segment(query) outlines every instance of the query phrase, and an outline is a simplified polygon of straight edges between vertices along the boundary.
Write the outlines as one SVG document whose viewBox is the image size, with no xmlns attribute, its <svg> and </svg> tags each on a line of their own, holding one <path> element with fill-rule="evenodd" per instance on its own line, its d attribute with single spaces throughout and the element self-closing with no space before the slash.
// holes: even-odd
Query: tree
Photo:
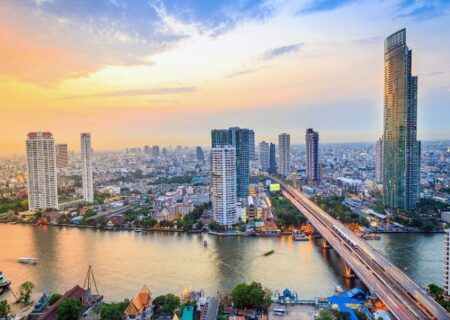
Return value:
<svg viewBox="0 0 450 320">
<path fill-rule="evenodd" d="M 61 294 L 57 293 L 53 293 L 50 297 L 48 301 L 48 302 L 50 306 L 54 304 L 61 296 Z"/>
<path fill-rule="evenodd" d="M 181 303 L 180 298 L 172 294 L 168 294 L 166 295 L 158 296 L 153 300 L 153 304 L 155 307 L 156 312 L 160 313 L 160 312 L 172 314 L 173 313 L 175 309 L 179 308 L 179 307 Z"/>
<path fill-rule="evenodd" d="M 7 301 L 8 300 L 4 300 L 0 301 L 0 318 L 7 318 L 10 312 L 10 307 Z"/>
<path fill-rule="evenodd" d="M 318 320 L 334 320 L 335 318 L 334 314 L 329 310 L 326 309 L 322 309 L 319 313 Z"/>
<path fill-rule="evenodd" d="M 81 302 L 78 300 L 73 298 L 69 298 L 64 301 L 58 306 L 57 311 L 57 319 L 60 320 L 76 320 L 80 319 L 83 309 Z"/>
<path fill-rule="evenodd" d="M 123 315 L 125 310 L 129 304 L 129 301 L 130 300 L 126 299 L 122 302 L 116 303 L 108 303 L 110 304 L 105 303 L 101 305 L 100 310 L 100 319 L 103 320 L 121 320 L 123 319 Z"/>
<path fill-rule="evenodd" d="M 31 293 L 35 286 L 34 285 L 32 282 L 27 281 L 27 282 L 22 283 L 19 290 L 20 294 L 19 298 L 19 302 L 22 303 L 26 304 L 30 303 Z"/>
<path fill-rule="evenodd" d="M 432 283 L 428 285 L 428 288 L 432 296 L 433 296 L 437 298 L 441 296 L 444 292 L 444 289 L 440 287 L 433 283 Z"/>
<path fill-rule="evenodd" d="M 239 308 L 258 308 L 262 307 L 267 309 L 271 303 L 270 299 L 271 293 L 269 290 L 265 290 L 261 284 L 257 282 L 253 282 L 249 284 L 244 283 L 238 284 L 233 290 L 231 294 L 233 301 L 234 305 Z"/>
</svg>

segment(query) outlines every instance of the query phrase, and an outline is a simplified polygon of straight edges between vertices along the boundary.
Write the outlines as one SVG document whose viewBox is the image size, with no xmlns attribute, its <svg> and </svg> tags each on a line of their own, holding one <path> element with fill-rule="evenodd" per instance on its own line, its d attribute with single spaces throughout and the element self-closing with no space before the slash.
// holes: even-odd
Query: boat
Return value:
<svg viewBox="0 0 450 320">
<path fill-rule="evenodd" d="M 205 239 L 203 242 L 204 247 L 207 247 L 208 243 Z"/>
<path fill-rule="evenodd" d="M 140 228 L 135 228 L 134 231 L 137 232 L 142 232 L 142 229 Z"/>
<path fill-rule="evenodd" d="M 0 270 L 0 294 L 4 291 L 8 289 L 9 289 L 11 282 L 9 279 L 4 278 L 3 274 Z"/>
<path fill-rule="evenodd" d="M 17 260 L 21 263 L 28 264 L 35 264 L 37 263 L 37 259 L 32 257 L 21 257 Z"/>
<path fill-rule="evenodd" d="M 275 251 L 276 250 L 271 250 L 263 254 L 264 256 L 268 256 L 274 253 Z"/>
<path fill-rule="evenodd" d="M 292 237 L 294 241 L 309 241 L 309 239 L 305 234 L 298 230 L 294 230 L 292 233 Z"/>
<path fill-rule="evenodd" d="M 366 240 L 381 240 L 381 236 L 379 234 L 373 233 L 364 233 L 361 237 Z"/>
</svg>

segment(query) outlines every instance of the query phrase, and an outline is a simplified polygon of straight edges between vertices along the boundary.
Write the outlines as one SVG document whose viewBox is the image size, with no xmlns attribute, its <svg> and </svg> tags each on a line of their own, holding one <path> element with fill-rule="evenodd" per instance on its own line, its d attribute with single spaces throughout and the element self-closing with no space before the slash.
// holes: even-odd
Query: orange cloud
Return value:
<svg viewBox="0 0 450 320">
<path fill-rule="evenodd" d="M 5 26 L 0 24 L 0 74 L 10 76 L 19 80 L 31 82 L 38 85 L 49 86 L 53 85 L 65 79 L 83 76 L 95 71 L 99 66 L 94 65 L 87 60 L 87 58 L 76 52 L 63 48 L 38 43 L 35 39 L 18 34 Z"/>
</svg>

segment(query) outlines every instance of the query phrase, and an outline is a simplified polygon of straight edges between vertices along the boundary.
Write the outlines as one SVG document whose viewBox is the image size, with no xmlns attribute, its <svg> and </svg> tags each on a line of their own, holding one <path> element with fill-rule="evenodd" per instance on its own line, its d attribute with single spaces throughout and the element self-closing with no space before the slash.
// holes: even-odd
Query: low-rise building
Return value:
<svg viewBox="0 0 450 320">
<path fill-rule="evenodd" d="M 130 303 L 126 309 L 124 313 L 126 317 L 126 320 L 150 320 L 153 314 L 152 304 L 152 299 L 150 291 L 145 284 Z"/>
</svg>

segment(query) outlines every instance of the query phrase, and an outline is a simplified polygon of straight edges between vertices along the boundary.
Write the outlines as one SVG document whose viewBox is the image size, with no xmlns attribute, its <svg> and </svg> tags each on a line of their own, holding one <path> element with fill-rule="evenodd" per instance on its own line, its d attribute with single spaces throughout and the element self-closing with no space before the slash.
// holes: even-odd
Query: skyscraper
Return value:
<svg viewBox="0 0 450 320">
<path fill-rule="evenodd" d="M 307 128 L 305 137 L 306 143 L 306 171 L 307 181 L 308 185 L 317 185 L 320 180 L 319 155 L 319 133 L 311 128 Z"/>
<path fill-rule="evenodd" d="M 270 143 L 270 147 L 269 164 L 269 173 L 274 173 L 277 171 L 276 156 L 276 145 L 272 143 Z"/>
<path fill-rule="evenodd" d="M 56 168 L 56 160 L 54 138 L 50 132 L 31 132 L 27 134 L 26 145 L 27 167 L 28 200 L 30 210 L 35 211 L 58 207 L 57 179 Z"/>
<path fill-rule="evenodd" d="M 384 96 L 383 169 L 384 204 L 390 208 L 397 208 L 405 210 L 416 207 L 418 201 L 420 165 L 420 143 L 417 139 L 417 77 L 411 75 L 412 53 L 406 43 L 406 30 L 402 29 L 386 38 L 384 46 L 384 67 L 385 71 Z"/>
<path fill-rule="evenodd" d="M 278 147 L 279 155 L 279 168 L 278 172 L 282 175 L 287 177 L 290 173 L 290 135 L 286 133 L 283 133 L 279 135 L 279 143 Z"/>
<path fill-rule="evenodd" d="M 212 144 L 212 148 L 226 145 L 230 145 L 235 148 L 236 164 L 237 194 L 240 197 L 247 197 L 249 184 L 250 172 L 249 157 L 250 159 L 250 131 L 252 130 L 236 127 L 232 127 L 227 130 L 221 129 L 216 129 L 211 131 Z"/>
<path fill-rule="evenodd" d="M 89 203 L 93 202 L 94 198 L 93 180 L 92 159 L 92 155 L 91 134 L 89 133 L 80 133 L 81 145 L 81 150 L 82 172 L 82 180 L 83 196 L 85 201 Z"/>
<path fill-rule="evenodd" d="M 197 146 L 196 149 L 196 157 L 197 161 L 203 161 L 204 159 L 204 153 L 201 147 L 199 146 Z"/>
<path fill-rule="evenodd" d="M 218 223 L 222 225 L 232 225 L 238 221 L 238 217 L 236 207 L 237 194 L 236 185 L 236 155 L 235 148 L 231 146 L 219 146 L 211 149 L 211 186 L 212 208 L 213 219 Z"/>
<path fill-rule="evenodd" d="M 68 167 L 68 145 L 66 144 L 57 144 L 55 145 L 56 159 L 56 165 L 58 169 L 63 169 Z"/>
<path fill-rule="evenodd" d="M 382 137 L 377 140 L 376 145 L 376 160 L 375 181 L 378 183 L 383 183 L 383 139 Z"/>
<path fill-rule="evenodd" d="M 254 161 L 256 160 L 255 151 L 255 134 L 253 130 L 249 130 L 249 159 L 250 161 Z"/>
<path fill-rule="evenodd" d="M 259 158 L 261 169 L 264 171 L 268 171 L 270 166 L 270 146 L 268 142 L 262 141 L 259 145 Z"/>
<path fill-rule="evenodd" d="M 237 193 L 238 197 L 247 197 L 249 193 L 250 164 L 249 162 L 250 154 L 250 131 L 251 130 L 237 127 L 229 128 L 229 134 L 230 144 L 235 148 L 236 152 L 236 169 L 237 189 Z"/>
</svg>

